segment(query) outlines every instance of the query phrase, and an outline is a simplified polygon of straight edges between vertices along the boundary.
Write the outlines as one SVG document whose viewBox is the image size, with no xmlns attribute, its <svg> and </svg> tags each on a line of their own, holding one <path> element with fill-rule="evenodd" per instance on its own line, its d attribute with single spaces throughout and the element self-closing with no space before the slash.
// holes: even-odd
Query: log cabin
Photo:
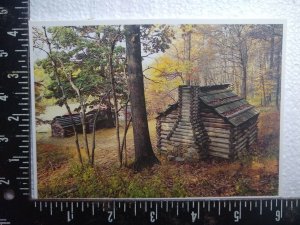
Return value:
<svg viewBox="0 0 300 225">
<path fill-rule="evenodd" d="M 77 133 L 82 133 L 82 123 L 80 114 L 76 113 L 77 114 L 72 114 L 72 119 L 70 115 L 57 116 L 52 120 L 51 125 L 52 136 L 55 137 L 69 137 L 74 135 L 74 131 L 72 121 L 73 118 Z M 101 128 L 109 128 L 114 127 L 114 121 L 113 114 L 107 110 L 105 108 L 104 110 L 100 110 L 96 120 L 95 129 L 97 130 Z M 86 132 L 89 133 L 93 132 L 94 122 L 95 116 L 97 112 L 96 108 L 87 113 L 86 114 Z"/>
<path fill-rule="evenodd" d="M 230 88 L 230 84 L 220 84 L 222 85 L 204 86 L 179 86 L 178 91 L 178 102 L 169 106 L 165 111 L 160 113 L 156 118 L 157 146 L 161 153 L 165 153 L 169 156 L 180 158 L 187 161 L 198 161 L 209 156 L 230 159 L 236 159 L 248 153 L 251 149 L 251 145 L 257 140 L 258 130 L 257 126 L 259 113 L 255 107 L 251 105 L 244 99 L 233 92 Z"/>
<path fill-rule="evenodd" d="M 76 129 L 76 130 L 78 133 L 82 133 L 82 125 L 81 121 L 80 116 L 79 114 L 72 114 L 72 118 L 71 117 L 70 115 L 57 116 L 53 118 L 53 119 L 51 122 L 51 127 L 52 137 L 69 137 L 74 135 L 74 131 L 72 123 L 72 120 L 73 119 Z"/>
</svg>

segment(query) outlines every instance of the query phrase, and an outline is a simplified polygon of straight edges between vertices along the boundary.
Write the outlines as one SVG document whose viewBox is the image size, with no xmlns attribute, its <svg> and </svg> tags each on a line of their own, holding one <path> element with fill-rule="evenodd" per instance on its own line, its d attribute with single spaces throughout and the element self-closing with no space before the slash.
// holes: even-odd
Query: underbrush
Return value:
<svg viewBox="0 0 300 225">
<path fill-rule="evenodd" d="M 126 168 L 121 169 L 116 166 L 107 170 L 102 170 L 104 168 L 87 166 L 82 167 L 76 163 L 72 163 L 68 169 L 58 177 L 54 177 L 46 182 L 47 184 L 39 185 L 39 197 L 43 198 L 51 196 L 54 197 L 71 198 L 69 197 L 96 198 L 106 197 L 113 198 L 117 197 L 121 198 L 125 197 L 134 198 L 147 198 L 170 197 L 176 196 L 179 197 L 183 197 L 187 196 L 187 192 L 185 190 L 181 179 L 173 175 L 167 178 L 161 173 L 154 174 L 152 169 L 145 170 L 140 173 L 136 173 L 130 169 Z"/>
<path fill-rule="evenodd" d="M 62 150 L 59 146 L 52 144 L 38 144 L 37 146 L 38 150 L 37 159 L 37 163 L 39 172 L 41 173 L 46 172 L 44 173 L 50 172 L 56 170 L 62 166 L 64 164 L 68 163 L 71 158 L 72 160 L 72 155 L 69 150 L 68 148 L 67 148 L 62 151 Z"/>
<path fill-rule="evenodd" d="M 278 189 L 278 166 L 279 144 L 279 114 L 276 109 L 260 110 L 258 127 L 259 131 L 257 143 L 252 147 L 251 154 L 233 162 L 221 159 L 209 159 L 196 163 L 189 163 L 169 162 L 164 155 L 157 155 L 161 163 L 138 173 L 129 168 L 119 168 L 113 143 L 114 130 L 101 130 L 98 140 L 100 144 L 102 157 L 97 159 L 95 167 L 86 166 L 82 167 L 78 162 L 73 145 L 63 145 L 61 139 L 59 143 L 54 141 L 50 143 L 43 142 L 38 144 L 38 189 L 40 198 L 129 198 L 187 197 L 232 196 L 277 195 Z M 106 152 L 103 142 L 103 137 L 109 133 L 110 137 Z M 155 130 L 152 123 L 151 129 L 153 138 Z M 128 142 L 128 146 L 133 145 L 131 137 Z M 95 152 L 99 156 L 101 152 Z M 129 161 L 134 159 L 130 157 Z"/>
</svg>

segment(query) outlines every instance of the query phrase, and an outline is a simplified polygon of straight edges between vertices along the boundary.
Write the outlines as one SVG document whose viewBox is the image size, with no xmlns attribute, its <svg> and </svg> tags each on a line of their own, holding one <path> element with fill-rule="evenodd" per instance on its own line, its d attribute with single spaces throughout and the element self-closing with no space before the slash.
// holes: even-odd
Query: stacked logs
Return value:
<svg viewBox="0 0 300 225">
<path fill-rule="evenodd" d="M 250 120 L 247 123 L 237 127 L 233 128 L 232 133 L 232 158 L 239 158 L 248 151 L 250 150 L 250 146 L 257 140 L 258 132 L 258 124 L 257 120 L 254 118 Z"/>
<path fill-rule="evenodd" d="M 200 116 L 202 120 L 208 135 L 210 141 L 208 147 L 208 153 L 211 157 L 212 156 L 220 157 L 228 159 L 230 158 L 231 146 L 230 147 L 231 139 L 231 125 L 229 124 L 222 118 L 211 109 L 205 107 L 203 103 L 199 106 L 200 108 Z"/>
<path fill-rule="evenodd" d="M 171 154 L 178 148 L 177 152 L 181 151 L 183 157 L 199 159 L 207 155 L 217 157 L 228 159 L 233 159 L 238 158 L 249 150 L 251 145 L 257 140 L 258 129 L 257 124 L 259 112 L 245 100 L 238 96 L 228 89 L 229 85 L 226 84 L 222 85 L 218 85 L 202 87 L 196 86 L 179 86 L 179 98 L 178 103 L 173 105 L 157 117 L 157 144 L 158 148 Z"/>
<path fill-rule="evenodd" d="M 177 120 L 178 116 L 178 111 L 177 104 L 173 104 L 175 105 L 170 105 L 168 109 L 163 113 L 160 114 L 157 118 L 158 118 L 156 126 L 157 140 L 157 146 L 161 151 L 166 152 L 170 146 L 170 142 L 167 138 L 168 135 L 171 131 L 174 125 Z"/>
<path fill-rule="evenodd" d="M 51 123 L 52 136 L 55 137 L 69 137 L 75 134 L 74 133 L 74 132 L 72 120 L 73 119 L 75 126 L 77 132 L 82 132 L 82 126 L 81 119 L 79 114 L 73 114 L 72 117 L 68 115 L 60 116 L 55 117 Z"/>
<path fill-rule="evenodd" d="M 193 99 L 192 101 L 191 110 L 191 117 L 190 119 L 192 124 L 194 135 L 196 139 L 196 143 L 197 143 L 199 149 L 198 152 L 200 157 L 203 158 L 207 156 L 208 147 L 209 139 L 206 131 L 204 125 L 203 121 L 201 117 L 199 107 L 200 101 L 198 96 L 199 96 L 200 91 L 199 87 L 193 86 L 191 86 L 192 90 L 192 94 L 191 95 Z"/>
<path fill-rule="evenodd" d="M 114 123 L 114 117 L 112 113 L 108 113 L 110 112 L 106 109 L 104 109 L 99 111 L 96 122 L 95 127 L 96 130 L 103 128 L 111 128 L 115 126 Z M 92 110 L 86 114 L 86 118 L 88 125 L 88 132 L 92 132 L 94 128 L 94 123 L 95 117 L 97 114 L 97 110 Z"/>
<path fill-rule="evenodd" d="M 53 119 L 51 123 L 52 136 L 55 137 L 69 137 L 74 135 L 74 134 L 73 121 L 75 126 L 76 130 L 78 133 L 82 133 L 82 123 L 80 114 L 72 114 L 72 119 L 70 115 L 68 115 L 58 116 Z M 114 120 L 113 116 L 108 116 L 108 114 L 107 110 L 101 110 L 98 115 L 96 122 L 95 127 L 96 130 L 102 128 L 110 128 L 114 126 Z M 86 123 L 85 121 L 86 127 L 85 125 L 87 134 L 88 133 L 93 132 L 94 125 L 94 121 L 97 111 L 98 110 L 92 110 L 86 114 Z"/>
<path fill-rule="evenodd" d="M 199 159 L 205 155 L 204 153 L 206 149 L 208 138 L 204 131 L 204 127 L 202 122 L 198 116 L 199 112 L 198 107 L 198 101 L 199 101 L 197 88 L 189 86 L 179 86 L 179 106 L 178 117 L 171 131 L 167 136 L 167 140 L 169 140 L 173 146 L 180 146 L 181 148 L 176 152 L 176 156 L 183 156 L 189 160 L 195 160 Z"/>
</svg>

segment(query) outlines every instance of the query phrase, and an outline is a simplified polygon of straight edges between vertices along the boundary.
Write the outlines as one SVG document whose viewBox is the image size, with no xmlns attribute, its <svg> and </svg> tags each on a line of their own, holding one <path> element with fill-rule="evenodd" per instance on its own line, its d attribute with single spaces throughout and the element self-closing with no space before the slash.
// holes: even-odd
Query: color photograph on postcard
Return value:
<svg viewBox="0 0 300 225">
<path fill-rule="evenodd" d="M 150 24 L 134 25 L 130 24 L 112 25 L 103 23 L 99 25 L 73 25 L 64 26 L 53 23 L 31 25 L 31 49 L 35 120 L 33 122 L 36 158 L 37 189 L 39 198 L 163 198 L 198 197 L 267 196 L 278 195 L 279 171 L 280 110 L 282 69 L 283 24 L 174 24 Z"/>
</svg>

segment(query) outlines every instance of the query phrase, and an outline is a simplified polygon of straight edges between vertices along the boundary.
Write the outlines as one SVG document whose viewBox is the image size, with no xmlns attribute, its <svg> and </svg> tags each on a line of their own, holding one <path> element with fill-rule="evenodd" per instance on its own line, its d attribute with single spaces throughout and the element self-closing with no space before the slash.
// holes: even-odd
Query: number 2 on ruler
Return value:
<svg viewBox="0 0 300 225">
<path fill-rule="evenodd" d="M 4 184 L 5 185 L 9 185 L 10 184 L 10 180 L 2 177 L 0 179 L 0 185 Z"/>
</svg>

